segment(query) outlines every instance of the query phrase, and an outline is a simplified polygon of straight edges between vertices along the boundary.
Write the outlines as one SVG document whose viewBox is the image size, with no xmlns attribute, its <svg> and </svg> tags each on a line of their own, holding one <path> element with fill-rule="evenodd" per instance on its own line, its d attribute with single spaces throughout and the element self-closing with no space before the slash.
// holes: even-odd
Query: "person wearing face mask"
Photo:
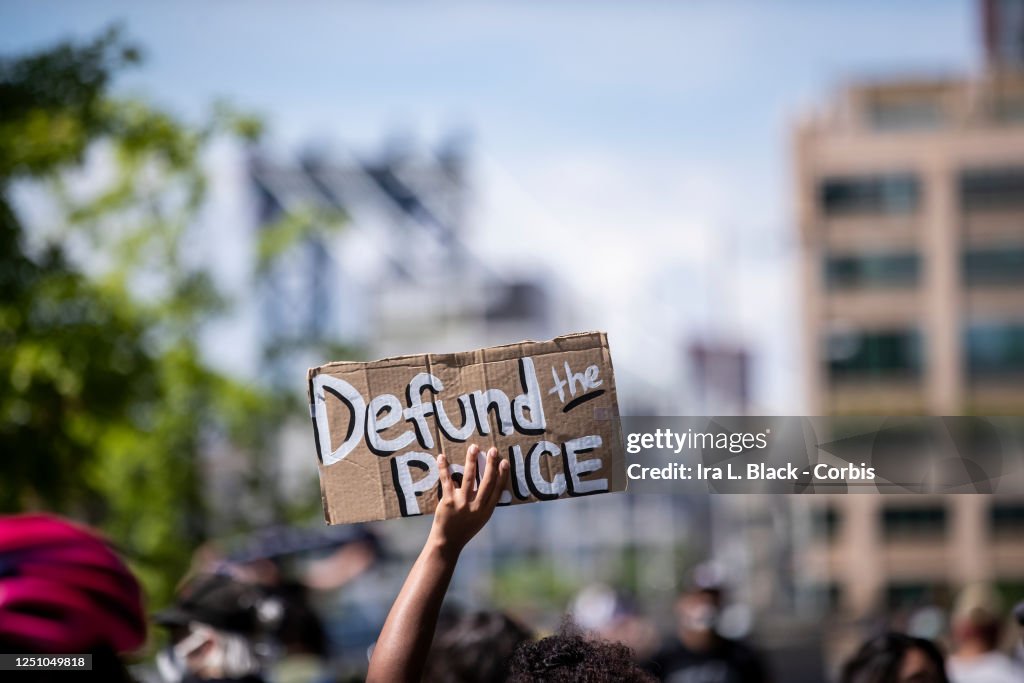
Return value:
<svg viewBox="0 0 1024 683">
<path fill-rule="evenodd" d="M 746 644 L 723 636 L 717 631 L 718 619 L 724 600 L 723 588 L 717 580 L 701 575 L 707 573 L 698 568 L 694 582 L 690 589 L 680 595 L 675 606 L 677 630 L 673 637 L 652 657 L 649 670 L 666 683 L 767 683 L 768 677 L 759 655 Z"/>
<path fill-rule="evenodd" d="M 170 630 L 170 644 L 157 655 L 157 666 L 161 676 L 168 683 L 194 683 L 200 681 L 218 681 L 226 683 L 263 683 L 262 673 L 268 654 L 269 644 L 265 636 L 281 616 L 281 606 L 268 598 L 259 587 L 244 583 L 226 575 L 211 574 L 196 576 L 183 586 L 174 604 L 155 615 L 155 622 Z"/>
</svg>

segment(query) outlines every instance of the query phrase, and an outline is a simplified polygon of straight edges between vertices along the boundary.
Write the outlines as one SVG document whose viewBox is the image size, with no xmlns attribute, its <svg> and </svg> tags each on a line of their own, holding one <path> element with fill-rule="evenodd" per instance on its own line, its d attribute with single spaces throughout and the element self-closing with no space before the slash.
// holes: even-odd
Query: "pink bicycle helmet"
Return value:
<svg viewBox="0 0 1024 683">
<path fill-rule="evenodd" d="M 91 530 L 54 516 L 35 514 L 0 518 L 0 643 L 23 647 L 28 652 L 81 653 L 104 647 L 123 653 L 138 648 L 146 638 L 146 623 L 139 584 L 130 571 L 112 550 L 107 542 Z"/>
</svg>

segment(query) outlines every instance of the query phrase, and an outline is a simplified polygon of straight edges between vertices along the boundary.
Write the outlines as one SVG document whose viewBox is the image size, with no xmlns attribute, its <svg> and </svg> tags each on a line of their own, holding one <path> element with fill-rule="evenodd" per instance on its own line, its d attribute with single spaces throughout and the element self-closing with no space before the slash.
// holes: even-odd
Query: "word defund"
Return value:
<svg viewBox="0 0 1024 683">
<path fill-rule="evenodd" d="M 448 440 L 463 443 L 473 434 L 491 435 L 490 412 L 495 414 L 498 432 L 505 437 L 515 432 L 528 435 L 544 434 L 546 423 L 540 390 L 532 358 L 519 358 L 519 372 L 523 393 L 510 400 L 506 393 L 498 389 L 490 388 L 465 393 L 457 397 L 461 426 L 456 426 L 449 416 L 442 399 L 435 396 L 444 390 L 443 382 L 431 373 L 422 372 L 414 376 L 405 387 L 405 407 L 394 394 L 380 394 L 367 403 L 357 389 L 345 380 L 323 373 L 313 378 L 313 419 L 321 458 L 324 465 L 331 465 L 343 459 L 353 451 L 364 438 L 368 448 L 377 455 L 386 456 L 409 447 L 415 440 L 424 449 L 434 449 L 435 442 L 427 421 L 427 416 L 436 415 L 438 428 Z M 325 392 L 333 394 L 350 412 L 346 439 L 332 451 Z M 413 426 L 394 438 L 384 438 L 380 433 L 395 426 L 403 419 Z M 428 390 L 436 397 L 423 402 L 423 390 Z"/>
</svg>

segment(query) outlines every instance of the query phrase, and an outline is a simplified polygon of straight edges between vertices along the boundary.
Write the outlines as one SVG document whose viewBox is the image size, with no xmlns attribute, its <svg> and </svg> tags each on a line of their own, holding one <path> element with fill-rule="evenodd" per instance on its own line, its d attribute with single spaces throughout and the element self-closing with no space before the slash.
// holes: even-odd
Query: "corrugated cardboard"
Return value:
<svg viewBox="0 0 1024 683">
<path fill-rule="evenodd" d="M 460 353 L 406 356 L 370 362 L 336 362 L 308 370 L 308 385 L 325 515 L 331 525 L 433 513 L 439 494 L 435 457 L 443 450 L 458 473 L 467 447 L 476 442 L 484 452 L 493 445 L 511 465 L 510 482 L 499 504 L 504 505 L 625 490 L 626 479 L 613 370 L 605 333 L 572 334 L 543 342 L 530 341 Z"/>
</svg>

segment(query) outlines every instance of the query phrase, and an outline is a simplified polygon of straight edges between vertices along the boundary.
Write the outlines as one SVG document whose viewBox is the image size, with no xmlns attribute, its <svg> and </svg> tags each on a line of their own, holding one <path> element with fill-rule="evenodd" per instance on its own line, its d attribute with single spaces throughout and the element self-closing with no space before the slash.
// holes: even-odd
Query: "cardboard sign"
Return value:
<svg viewBox="0 0 1024 683">
<path fill-rule="evenodd" d="M 460 353 L 406 356 L 370 362 L 338 362 L 311 369 L 307 377 L 325 515 L 329 524 L 348 523 L 433 513 L 440 494 L 436 456 L 444 451 L 457 477 L 461 473 L 467 447 L 474 442 L 481 447 L 480 474 L 486 450 L 493 445 L 510 464 L 509 484 L 498 505 L 506 505 L 624 490 L 626 479 L 613 371 L 605 333 L 586 333 L 560 337 L 547 342 L 526 342 Z"/>
</svg>

